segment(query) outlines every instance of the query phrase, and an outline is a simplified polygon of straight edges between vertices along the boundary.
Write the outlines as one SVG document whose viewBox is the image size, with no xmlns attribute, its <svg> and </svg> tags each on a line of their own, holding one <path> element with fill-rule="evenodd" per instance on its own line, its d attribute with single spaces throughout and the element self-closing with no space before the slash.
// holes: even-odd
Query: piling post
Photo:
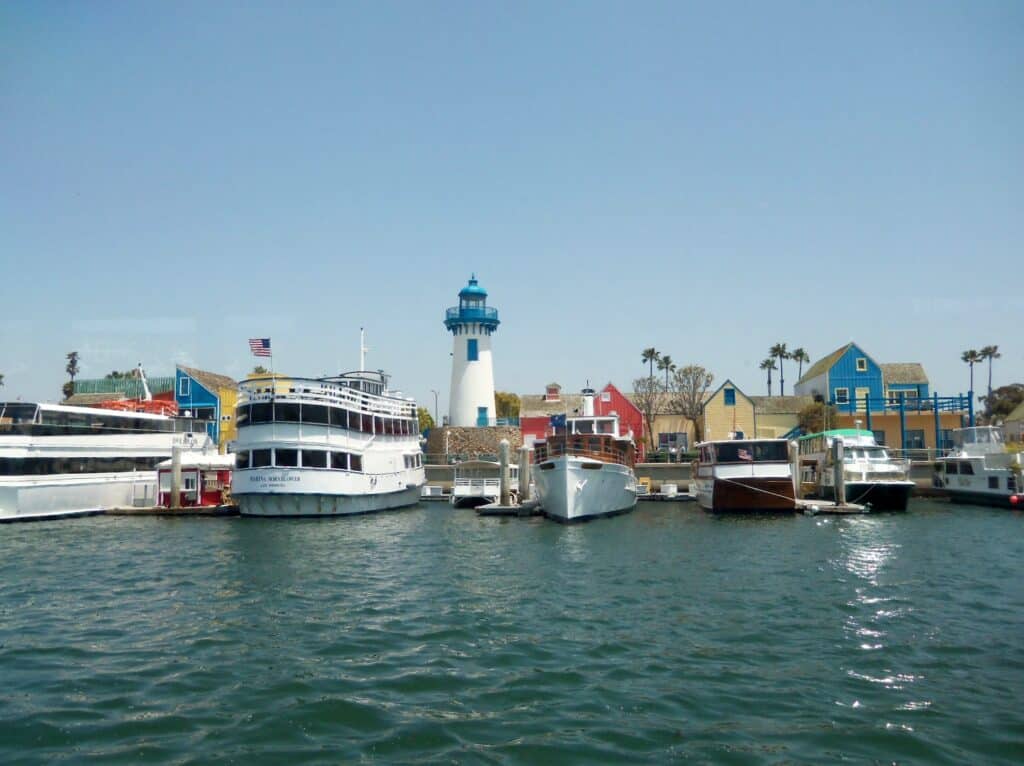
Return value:
<svg viewBox="0 0 1024 766">
<path fill-rule="evenodd" d="M 975 427 L 974 399 L 974 394 L 973 390 L 968 390 L 968 402 L 969 424 L 970 427 Z"/>
<path fill-rule="evenodd" d="M 871 408 L 870 395 L 865 393 L 865 400 L 866 428 L 869 431 L 873 431 L 872 424 L 872 415 Z"/>
<path fill-rule="evenodd" d="M 837 505 L 846 505 L 845 479 L 844 452 L 844 445 L 841 439 L 837 438 L 833 442 L 832 449 L 834 488 L 835 501 Z"/>
<path fill-rule="evenodd" d="M 906 454 L 906 419 L 905 396 L 905 392 L 901 391 L 899 393 L 899 406 L 900 428 L 901 439 L 900 442 L 901 448 Z"/>
<path fill-rule="evenodd" d="M 511 504 L 510 493 L 510 476 L 509 467 L 510 445 L 508 439 L 502 439 L 499 444 L 499 454 L 500 476 L 499 491 L 500 489 L 499 504 L 503 506 L 508 506 Z"/>
<path fill-rule="evenodd" d="M 788 454 L 793 480 L 794 496 L 797 500 L 801 499 L 801 481 L 798 442 L 791 440 L 788 444 Z"/>
<path fill-rule="evenodd" d="M 936 456 L 941 455 L 941 451 L 942 447 L 941 442 L 941 431 L 938 394 L 934 391 L 933 396 L 933 412 L 935 436 L 935 442 Z"/>
<path fill-rule="evenodd" d="M 530 475 L 531 468 L 530 457 L 530 447 L 523 445 L 519 451 L 519 471 L 518 475 L 519 489 L 519 496 L 520 502 L 524 502 L 529 499 Z"/>
<path fill-rule="evenodd" d="M 181 507 L 182 470 L 181 469 L 181 449 L 180 445 L 173 445 L 172 450 L 171 496 L 170 501 L 170 507 L 176 509 Z"/>
</svg>

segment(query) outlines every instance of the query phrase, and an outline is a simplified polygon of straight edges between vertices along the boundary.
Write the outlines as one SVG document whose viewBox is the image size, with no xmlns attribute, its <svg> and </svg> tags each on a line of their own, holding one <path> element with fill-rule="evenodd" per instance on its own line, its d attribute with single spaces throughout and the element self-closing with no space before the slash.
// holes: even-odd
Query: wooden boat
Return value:
<svg viewBox="0 0 1024 766">
<path fill-rule="evenodd" d="M 796 498 L 791 464 L 789 458 L 789 442 L 784 439 L 745 439 L 702 442 L 697 445 L 698 457 L 694 464 L 692 473 L 698 502 L 706 510 L 712 512 L 790 512 L 796 510 Z"/>
</svg>

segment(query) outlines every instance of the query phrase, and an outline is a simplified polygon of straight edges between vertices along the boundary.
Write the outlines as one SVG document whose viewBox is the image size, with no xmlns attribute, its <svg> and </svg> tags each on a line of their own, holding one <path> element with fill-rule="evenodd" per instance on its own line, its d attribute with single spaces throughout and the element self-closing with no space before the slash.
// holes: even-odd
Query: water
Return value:
<svg viewBox="0 0 1024 766">
<path fill-rule="evenodd" d="M 862 517 L 716 518 L 683 504 L 642 504 L 634 514 L 567 528 L 541 519 L 486 519 L 436 503 L 398 513 L 330 520 L 105 518 L 0 526 L 0 762 L 195 763 L 662 763 L 677 760 L 699 763 L 1021 763 L 1024 756 L 1024 515 L 915 500 L 909 513 Z"/>
</svg>

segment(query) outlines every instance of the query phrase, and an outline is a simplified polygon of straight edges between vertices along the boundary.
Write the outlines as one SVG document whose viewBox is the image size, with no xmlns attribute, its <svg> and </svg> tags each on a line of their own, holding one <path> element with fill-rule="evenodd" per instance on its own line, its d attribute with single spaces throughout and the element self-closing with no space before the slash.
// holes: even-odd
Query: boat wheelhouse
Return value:
<svg viewBox="0 0 1024 766">
<path fill-rule="evenodd" d="M 415 401 L 389 389 L 383 372 L 359 371 L 325 378 L 261 377 L 240 382 L 236 421 L 239 436 L 234 444 L 236 462 L 232 492 L 242 515 L 279 516 L 322 516 L 356 514 L 415 505 L 425 480 Z"/>
<path fill-rule="evenodd" d="M 501 465 L 497 461 L 473 460 L 456 464 L 454 468 L 454 478 L 450 503 L 454 508 L 473 508 L 500 501 L 500 477 Z M 519 468 L 517 464 L 509 463 L 510 487 L 517 486 Z"/>
<path fill-rule="evenodd" d="M 42 403 L 0 402 L 0 521 L 34 520 L 101 513 L 111 508 L 155 505 L 157 489 L 157 464 L 171 457 L 174 446 L 187 450 L 208 448 L 213 444 L 204 432 L 192 432 L 192 422 L 151 413 Z"/>
<path fill-rule="evenodd" d="M 724 440 L 704 442 L 697 445 L 698 457 L 693 466 L 692 474 L 696 497 L 702 508 L 712 512 L 768 512 L 793 511 L 797 508 L 791 463 L 789 459 L 789 442 L 784 439 L 754 439 L 750 440 Z"/>
<path fill-rule="evenodd" d="M 860 429 L 834 429 L 801 437 L 798 443 L 801 496 L 817 498 L 843 503 L 864 504 L 870 505 L 872 510 L 906 510 L 914 484 L 909 478 L 910 462 L 894 458 L 885 447 L 876 443 L 873 432 Z M 837 497 L 837 486 L 843 486 L 845 497 Z M 841 470 L 842 476 L 836 474 Z"/>
<path fill-rule="evenodd" d="M 1024 509 L 1024 484 L 1022 480 L 1022 466 L 1024 462 L 1024 453 L 1010 453 L 1006 451 L 1002 430 L 993 426 L 980 426 L 953 430 L 953 447 L 948 454 L 936 460 L 934 484 L 948 491 L 951 500 L 957 502 Z"/>
<path fill-rule="evenodd" d="M 618 414 L 594 415 L 594 390 L 588 387 L 583 390 L 582 414 L 578 416 L 557 415 L 550 419 L 550 433 L 534 443 L 534 480 L 540 506 L 548 517 L 559 521 L 570 522 L 627 512 L 635 507 L 637 500 L 637 483 L 635 473 L 635 447 L 632 434 L 620 435 Z"/>
</svg>

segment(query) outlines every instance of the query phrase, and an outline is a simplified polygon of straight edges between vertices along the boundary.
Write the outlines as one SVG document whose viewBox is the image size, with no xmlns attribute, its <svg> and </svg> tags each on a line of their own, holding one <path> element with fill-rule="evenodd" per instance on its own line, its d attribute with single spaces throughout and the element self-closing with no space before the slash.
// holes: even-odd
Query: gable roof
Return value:
<svg viewBox="0 0 1024 766">
<path fill-rule="evenodd" d="M 107 401 L 125 401 L 128 397 L 122 392 L 114 392 L 110 393 L 76 393 L 61 402 L 63 404 L 73 406 L 90 406 Z"/>
<path fill-rule="evenodd" d="M 567 394 L 556 400 L 546 400 L 544 394 L 524 394 L 519 396 L 520 400 L 520 418 L 547 416 L 564 413 L 571 413 L 582 406 L 582 396 L 578 394 Z"/>
<path fill-rule="evenodd" d="M 216 395 L 219 389 L 224 388 L 237 388 L 237 383 L 232 378 L 222 375 L 184 366 L 179 364 L 177 368 L 192 378 L 196 380 L 212 394 Z"/>
<path fill-rule="evenodd" d="M 754 405 L 755 414 L 768 415 L 797 414 L 805 407 L 815 402 L 813 396 L 803 395 L 796 395 L 792 396 L 755 396 L 749 397 Z"/>
<path fill-rule="evenodd" d="M 1021 402 L 1006 418 L 1004 422 L 1008 422 L 1013 421 L 1024 420 L 1024 402 Z"/>
<path fill-rule="evenodd" d="M 854 344 L 850 342 L 815 362 L 803 375 L 799 380 L 798 383 L 818 376 L 828 371 Z"/>
<path fill-rule="evenodd" d="M 926 384 L 929 382 L 922 364 L 918 363 L 887 363 L 880 365 L 884 383 L 889 384 L 893 383 L 898 384 L 917 384 L 921 383 Z"/>
<path fill-rule="evenodd" d="M 734 383 L 730 379 L 726 379 L 720 386 L 707 396 L 705 398 L 702 404 L 702 408 L 707 406 L 726 386 L 730 387 L 736 391 L 741 396 L 753 405 L 753 400 L 748 396 Z"/>
</svg>

